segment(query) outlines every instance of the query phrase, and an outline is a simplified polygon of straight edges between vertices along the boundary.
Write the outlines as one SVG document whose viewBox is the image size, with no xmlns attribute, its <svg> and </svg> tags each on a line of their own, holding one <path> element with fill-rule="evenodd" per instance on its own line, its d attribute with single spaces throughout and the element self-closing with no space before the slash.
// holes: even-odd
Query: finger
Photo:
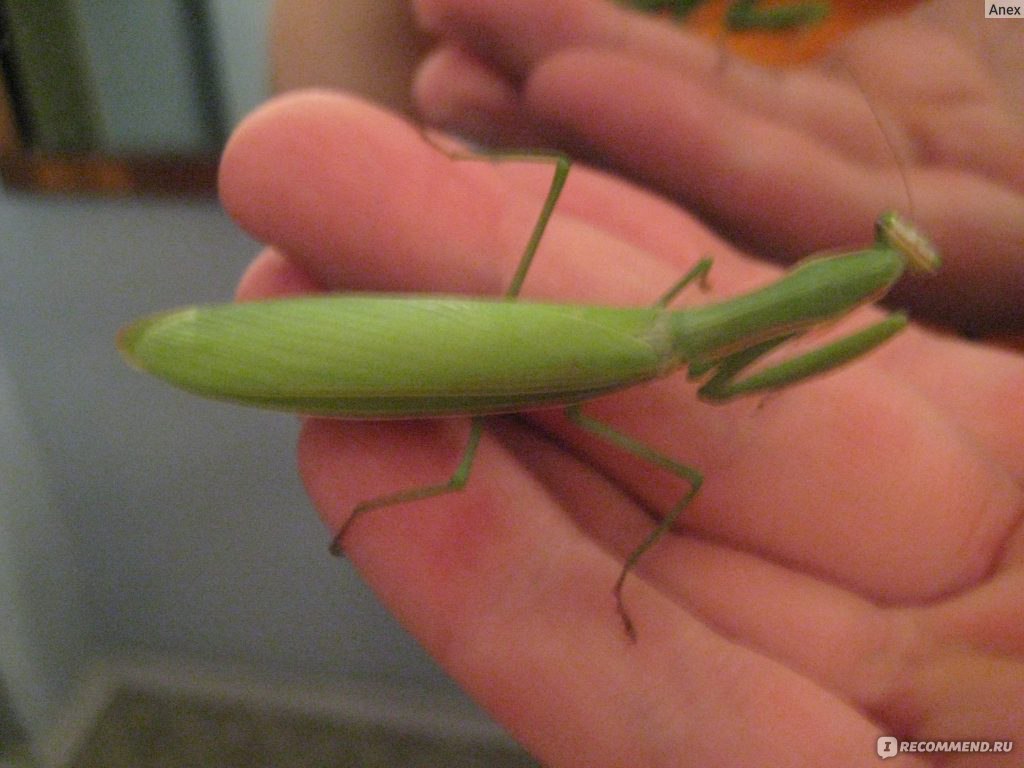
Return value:
<svg viewBox="0 0 1024 768">
<path fill-rule="evenodd" d="M 705 531 L 856 584 L 872 594 L 895 598 L 968 582 L 988 565 L 1014 502 L 1004 478 L 992 477 L 983 459 L 960 443 L 962 436 L 913 393 L 897 388 L 867 360 L 818 384 L 805 386 L 757 411 L 742 405 L 715 408 L 695 404 L 688 389 L 667 381 L 646 389 L 639 410 L 631 393 L 610 400 L 599 411 L 666 453 L 703 469 L 713 478 L 694 510 L 691 524 Z M 226 204 L 257 236 L 279 244 L 287 255 L 324 285 L 439 290 L 500 291 L 500 273 L 510 274 L 537 202 L 509 192 L 524 182 L 527 169 L 448 161 L 398 120 L 369 107 L 337 97 L 307 96 L 278 101 L 242 126 L 225 154 L 222 178 Z M 651 285 L 665 286 L 678 272 L 579 217 L 555 215 L 528 285 L 543 295 L 634 305 L 650 300 Z M 652 476 L 648 467 L 574 434 L 571 438 L 655 510 L 670 509 L 679 490 Z M 577 194 L 566 193 L 570 205 L 612 208 L 612 185 L 606 178 L 584 173 Z M 712 280 L 726 294 L 750 275 L 749 264 L 724 254 Z M 902 536 L 907 527 L 934 532 L 944 544 L 922 554 L 922 538 Z M 912 442 L 921 421 L 939 423 L 927 444 Z M 669 244 L 673 220 L 662 210 L 663 226 L 650 229 Z M 929 472 L 902 471 L 911 445 L 916 468 L 930 466 Z M 971 499 L 989 499 L 972 517 L 962 512 Z M 885 560 L 888 568 L 864 569 L 864 563 Z M 887 558 L 885 542 L 898 541 L 896 554 Z M 965 536 L 971 543 L 969 556 L 958 557 Z M 871 392 L 886 392 L 886 398 L 865 398 Z M 900 502 L 905 499 L 920 500 L 912 509 Z"/>
<path fill-rule="evenodd" d="M 925 606 L 914 611 L 917 622 L 932 639 L 928 663 L 918 665 L 910 685 L 906 711 L 923 713 L 920 721 L 930 723 L 935 728 L 956 726 L 968 729 L 982 727 L 982 722 L 993 724 L 1004 733 L 1024 733 L 1024 714 L 1019 707 L 1006 707 L 1006 702 L 1019 701 L 1024 692 L 1024 629 L 1022 603 L 1021 538 L 1018 534 L 1015 560 L 980 588 L 932 606 Z M 958 692 L 954 698 L 948 694 L 953 690 Z"/>
<path fill-rule="evenodd" d="M 889 192 L 858 165 L 837 154 L 814 137 L 763 118 L 689 78 L 637 59 L 598 51 L 575 51 L 547 59 L 531 76 L 525 96 L 534 113 L 565 136 L 685 202 L 745 241 L 757 243 L 760 251 L 779 259 L 793 259 L 839 243 L 864 241 L 864 225 L 903 193 L 895 172 Z M 571 87 L 571 81 L 579 79 L 592 84 L 587 90 Z"/>
<path fill-rule="evenodd" d="M 1021 517 L 1021 487 L 915 390 L 882 373 L 866 359 L 837 373 L 774 395 L 763 404 L 745 402 L 713 407 L 695 403 L 678 380 L 668 380 L 587 404 L 587 413 L 630 434 L 662 454 L 699 469 L 705 478 L 702 488 L 680 522 L 685 529 L 832 581 L 873 600 L 891 603 L 931 599 L 976 583 L 990 573 L 1002 555 L 1002 549 Z M 601 442 L 577 435 L 540 412 L 533 417 L 572 444 L 659 517 L 673 507 L 687 489 L 686 485 Z"/>
<path fill-rule="evenodd" d="M 250 265 L 239 281 L 235 297 L 239 301 L 245 301 L 301 295 L 319 292 L 323 289 L 310 276 L 273 248 L 264 249 Z"/>
<path fill-rule="evenodd" d="M 354 100 L 323 93 L 289 95 L 269 103 L 241 125 L 227 145 L 221 162 L 220 191 L 226 209 L 256 238 L 272 244 L 324 286 L 399 289 L 416 286 L 445 290 L 498 289 L 494 260 L 486 258 L 497 251 L 494 221 L 507 214 L 497 193 L 461 166 L 455 167 L 405 123 Z M 448 235 L 464 209 L 481 216 L 492 224 L 477 241 L 460 240 L 455 246 Z M 474 235 L 470 222 L 461 223 L 465 239 Z M 445 217 L 424 215 L 444 209 Z M 382 261 L 380 253 L 387 253 L 391 262 Z"/>
<path fill-rule="evenodd" d="M 470 2 L 463 0 L 414 0 L 413 5 L 419 23 L 434 34 L 472 52 L 513 84 L 525 77 L 536 62 L 555 51 L 581 45 L 600 46 L 645 54 L 655 58 L 672 60 L 682 66 L 703 68 L 714 66 L 719 61 L 717 51 L 703 43 L 694 44 L 695 38 L 680 35 L 677 28 L 659 22 L 649 15 L 635 13 L 618 4 L 588 0 L 564 0 L 554 3 L 537 0 L 518 0 L 514 3 Z"/>
<path fill-rule="evenodd" d="M 732 547 L 682 532 L 663 539 L 641 559 L 626 585 L 627 606 L 634 591 L 654 587 L 719 633 L 778 660 L 842 698 L 904 729 L 915 712 L 923 717 L 948 710 L 948 697 L 922 695 L 907 680 L 929 667 L 922 659 L 936 656 L 934 644 L 938 636 L 961 646 L 966 641 L 988 652 L 1014 653 L 1014 626 L 1020 623 L 1017 599 L 1006 601 L 1013 587 L 996 581 L 919 611 L 915 597 L 909 609 L 882 609 L 833 580 L 821 580 L 807 573 Z M 504 433 L 509 449 L 535 473 L 582 530 L 623 558 L 648 534 L 652 524 L 621 498 L 616 488 L 598 475 L 578 471 L 578 460 L 528 433 Z M 977 595 L 989 593 L 984 613 L 979 613 Z M 642 633 L 647 615 L 634 617 Z M 932 687 L 924 678 L 922 691 Z"/>
<path fill-rule="evenodd" d="M 1024 356 L 985 344 L 971 343 L 949 336 L 904 334 L 901 338 L 877 351 L 875 358 L 889 373 L 909 383 L 957 423 L 967 436 L 979 445 L 1006 474 L 1024 488 L 1024 408 L 1012 407 L 1024 387 Z"/>
<path fill-rule="evenodd" d="M 937 168 L 912 170 L 902 177 L 896 166 L 875 169 L 849 160 L 812 136 L 751 114 L 700 85 L 648 64 L 605 53 L 575 52 L 554 57 L 536 70 L 524 96 L 534 114 L 575 143 L 694 207 L 738 241 L 771 258 L 792 260 L 839 244 L 865 242 L 865 224 L 886 208 L 902 207 L 908 185 L 912 191 L 916 217 L 945 255 L 944 267 L 935 279 L 908 282 L 898 297 L 924 315 L 976 329 L 1020 324 L 1019 307 L 1024 300 L 1024 274 L 1016 254 L 1024 240 L 1024 197 L 977 177 Z M 580 78 L 594 85 L 586 90 L 574 87 Z"/>
<path fill-rule="evenodd" d="M 696 764 L 746 764 L 784 759 L 809 764 L 839 764 L 876 737 L 875 728 L 844 703 L 787 668 L 714 633 L 653 590 L 633 589 L 630 607 L 644 618 L 641 639 L 631 647 L 615 615 L 609 590 L 619 564 L 566 520 L 551 498 L 494 439 L 485 436 L 470 483 L 462 494 L 367 515 L 352 529 L 347 551 L 373 588 L 453 677 L 545 764 L 601 766 L 655 763 L 684 752 Z M 369 492 L 380 466 L 396 461 L 403 471 L 419 472 L 402 457 L 405 443 L 392 440 L 373 425 L 354 426 L 314 420 L 303 433 L 300 458 L 310 496 L 332 526 L 344 517 L 355 496 Z M 680 700 L 687 702 L 685 717 L 678 717 Z M 806 738 L 807 727 L 814 727 L 816 739 Z"/>
<path fill-rule="evenodd" d="M 529 120 L 523 115 L 517 91 L 478 58 L 457 47 L 442 47 L 426 57 L 417 70 L 413 85 L 413 97 L 419 113 L 428 124 L 492 147 L 506 146 L 523 148 L 533 146 L 543 146 L 543 140 Z"/>
<path fill-rule="evenodd" d="M 775 72 L 728 54 L 716 43 L 691 33 L 677 23 L 631 11 L 617 3 L 571 0 L 555 4 L 538 0 L 520 0 L 514 4 L 470 3 L 460 0 L 420 0 L 417 6 L 421 22 L 456 45 L 472 51 L 477 59 L 486 63 L 493 78 L 501 77 L 511 91 L 548 57 L 573 49 L 603 50 L 646 62 L 714 88 L 720 96 L 761 117 L 807 131 L 862 162 L 891 162 L 893 151 L 889 142 L 902 149 L 901 133 L 893 126 L 888 144 L 878 129 L 875 116 L 856 82 L 844 80 L 842 68 L 825 74 L 815 69 Z M 446 114 L 486 109 L 486 102 L 474 102 L 456 81 L 437 79 L 434 95 L 447 106 Z M 594 82 L 582 77 L 576 81 L 576 88 L 589 89 Z"/>
<path fill-rule="evenodd" d="M 362 289 L 501 293 L 519 259 L 551 179 L 551 167 L 537 163 L 451 162 L 403 121 L 366 104 L 336 95 L 310 94 L 282 97 L 253 115 L 239 127 L 227 146 L 221 166 L 221 194 L 226 208 L 254 237 L 270 243 L 323 286 Z M 673 207 L 640 191 L 578 166 L 573 170 L 527 282 L 527 290 L 536 295 L 600 296 L 618 302 L 648 303 L 693 263 L 696 248 L 723 253 L 715 285 L 723 294 L 772 272 L 737 257 Z M 628 265 L 616 275 L 611 265 Z"/>
<path fill-rule="evenodd" d="M 977 41 L 962 29 L 946 32 L 933 23 L 923 23 L 916 13 L 891 17 L 859 29 L 844 39 L 828 57 L 866 86 L 864 98 L 892 119 L 886 121 L 886 133 L 900 139 L 893 153 L 903 164 L 958 168 L 997 181 L 1020 192 L 1024 191 L 1024 158 L 1019 151 L 1024 135 L 1019 116 L 1014 114 L 1015 103 L 999 87 L 1005 85 L 1005 75 L 980 48 L 971 47 Z"/>
</svg>

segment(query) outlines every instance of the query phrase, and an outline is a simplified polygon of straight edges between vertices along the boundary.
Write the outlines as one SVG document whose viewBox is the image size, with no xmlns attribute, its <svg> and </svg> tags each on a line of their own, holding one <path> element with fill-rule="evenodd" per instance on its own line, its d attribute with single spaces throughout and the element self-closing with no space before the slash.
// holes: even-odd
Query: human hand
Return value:
<svg viewBox="0 0 1024 768">
<path fill-rule="evenodd" d="M 464 492 L 369 513 L 348 532 L 345 552 L 380 597 L 450 675 L 548 766 L 876 765 L 875 738 L 888 732 L 904 739 L 1011 739 L 1024 740 L 1024 547 L 1020 526 L 1024 472 L 1024 363 L 1016 356 L 912 328 L 879 350 L 837 372 L 768 397 L 715 406 L 699 403 L 681 376 L 667 379 L 589 404 L 586 411 L 705 473 L 705 485 L 679 530 L 644 555 L 624 591 L 639 637 L 630 644 L 616 615 L 611 590 L 624 557 L 652 527 L 651 511 L 665 511 L 684 489 L 672 479 L 582 434 L 550 411 L 492 421 Z M 349 98 L 302 93 L 274 101 L 240 125 L 224 153 L 220 190 L 226 207 L 253 236 L 272 245 L 249 270 L 238 293 L 245 299 L 332 289 L 499 294 L 513 271 L 547 188 L 548 170 L 534 165 L 451 162 L 398 119 Z M 524 287 L 526 297 L 648 305 L 701 256 L 714 253 L 713 293 L 726 296 L 773 279 L 779 270 L 737 254 L 677 208 L 620 180 L 576 166 Z M 466 435 L 463 422 L 346 422 L 312 419 L 304 423 L 299 449 L 300 473 L 329 531 L 338 531 L 357 501 L 449 476 Z M 956 765 L 1001 765 L 996 755 L 960 756 Z M 926 765 L 923 759 L 903 755 L 886 765 Z"/>
<path fill-rule="evenodd" d="M 630 12 L 617 3 L 592 0 L 485 2 L 478 0 L 413 0 L 421 22 L 444 41 L 421 68 L 415 90 L 419 109 L 430 123 L 496 145 L 557 147 L 640 181 L 671 196 L 748 250 L 771 260 L 790 262 L 813 252 L 861 241 L 864 223 L 891 206 L 905 211 L 937 244 L 946 261 L 938 279 L 911 283 L 895 295 L 918 315 L 975 332 L 1024 329 L 1024 71 L 1018 65 L 1023 29 L 983 19 L 980 8 L 955 0 L 927 3 L 911 14 L 891 18 L 856 31 L 826 59 L 799 69 L 769 70 L 728 55 L 719 46 L 665 20 Z"/>
</svg>

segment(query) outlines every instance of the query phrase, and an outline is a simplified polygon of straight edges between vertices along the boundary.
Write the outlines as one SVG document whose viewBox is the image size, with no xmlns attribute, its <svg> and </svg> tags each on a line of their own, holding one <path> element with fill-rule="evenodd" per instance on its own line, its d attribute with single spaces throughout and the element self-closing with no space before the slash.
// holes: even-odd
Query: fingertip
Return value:
<svg viewBox="0 0 1024 768">
<path fill-rule="evenodd" d="M 412 88 L 414 103 L 429 124 L 448 127 L 458 123 L 460 114 L 466 111 L 487 113 L 491 104 L 502 104 L 514 98 L 514 93 L 503 85 L 500 77 L 487 69 L 485 64 L 468 53 L 455 47 L 445 46 L 434 50 L 423 59 L 414 76 Z"/>
<path fill-rule="evenodd" d="M 272 100 L 241 124 L 227 146 L 221 168 L 221 194 L 226 209 L 254 239 L 273 244 L 323 286 L 410 290 L 425 276 L 437 271 L 438 259 L 424 253 L 426 244 L 443 242 L 438 236 L 426 237 L 424 230 L 445 228 L 445 219 L 438 214 L 450 205 L 459 185 L 451 183 L 450 162 L 422 140 L 421 134 L 403 118 L 353 97 L 333 92 L 308 91 Z"/>
<path fill-rule="evenodd" d="M 253 260 L 240 279 L 235 295 L 236 301 L 249 301 L 307 294 L 321 291 L 322 287 L 307 273 L 288 260 L 283 254 L 272 248 L 266 248 Z"/>
<path fill-rule="evenodd" d="M 273 146 L 279 146 L 283 139 L 290 137 L 295 140 L 296 135 L 287 130 L 288 125 L 296 116 L 309 108 L 313 100 L 321 98 L 325 95 L 323 91 L 305 90 L 291 92 L 270 99 L 246 116 L 236 127 L 228 138 L 221 156 L 218 177 L 218 189 L 221 201 L 228 213 L 237 219 L 244 217 L 254 198 L 254 191 L 264 184 L 267 162 L 274 157 L 267 152 Z"/>
<path fill-rule="evenodd" d="M 219 170 L 219 192 L 224 207 L 243 227 L 261 239 L 272 241 L 275 229 L 282 221 L 290 221 L 292 212 L 322 203 L 324 184 L 306 184 L 308 177 L 317 176 L 326 183 L 341 174 L 361 156 L 360 151 L 371 137 L 386 137 L 406 124 L 401 118 L 356 97 L 336 91 L 310 89 L 286 94 L 269 100 L 240 123 L 225 146 Z"/>
</svg>

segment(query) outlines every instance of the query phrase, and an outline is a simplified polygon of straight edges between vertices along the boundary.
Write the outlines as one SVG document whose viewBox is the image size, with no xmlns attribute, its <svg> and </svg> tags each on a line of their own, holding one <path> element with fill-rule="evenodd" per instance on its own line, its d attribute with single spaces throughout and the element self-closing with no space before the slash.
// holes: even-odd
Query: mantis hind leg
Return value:
<svg viewBox="0 0 1024 768">
<path fill-rule="evenodd" d="M 542 239 L 551 216 L 565 184 L 571 167 L 571 160 L 565 153 L 521 150 L 513 152 L 483 151 L 466 152 L 452 151 L 434 141 L 427 133 L 423 132 L 424 140 L 450 159 L 459 161 L 466 160 L 485 160 L 493 162 L 536 162 L 553 164 L 555 168 L 551 182 L 542 207 L 514 275 L 504 295 L 507 299 L 518 296 L 537 249 Z"/>
<path fill-rule="evenodd" d="M 613 588 L 617 611 L 622 620 L 626 634 L 632 641 L 636 641 L 636 629 L 623 600 L 623 586 L 628 575 L 643 555 L 671 530 L 698 492 L 703 482 L 703 475 L 694 468 L 675 461 L 659 453 L 650 447 L 624 434 L 604 423 L 584 415 L 579 404 L 566 409 L 567 417 L 576 425 L 610 443 L 654 465 L 683 479 L 690 485 L 690 489 L 683 495 L 644 540 L 637 545 L 627 557 Z"/>
<path fill-rule="evenodd" d="M 456 492 L 462 489 L 467 483 L 483 429 L 483 417 L 473 417 L 470 431 L 460 463 L 452 475 L 446 482 L 403 490 L 359 503 L 336 534 L 330 546 L 331 554 L 342 555 L 344 538 L 355 522 L 369 511 Z M 518 295 L 566 180 L 572 163 L 568 157 L 560 154 L 502 153 L 485 155 L 481 158 L 502 161 L 518 160 L 555 163 L 555 171 L 542 208 L 511 282 L 505 293 L 506 298 L 513 298 Z M 472 154 L 454 153 L 440 146 L 424 134 L 425 140 L 453 160 L 482 159 Z"/>
<path fill-rule="evenodd" d="M 353 524 L 367 512 L 400 504 L 443 495 L 461 490 L 467 482 L 483 429 L 483 418 L 474 416 L 471 423 L 470 431 L 462 457 L 455 471 L 446 482 L 425 486 L 411 488 L 364 501 L 354 507 L 348 519 L 337 532 L 330 546 L 330 553 L 339 556 L 343 554 L 343 541 Z"/>
</svg>

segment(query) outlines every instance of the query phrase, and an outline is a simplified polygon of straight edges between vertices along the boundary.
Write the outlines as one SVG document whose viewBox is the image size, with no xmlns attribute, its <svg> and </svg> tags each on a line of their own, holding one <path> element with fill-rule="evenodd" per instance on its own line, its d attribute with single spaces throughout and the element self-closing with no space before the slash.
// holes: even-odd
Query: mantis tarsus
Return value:
<svg viewBox="0 0 1024 768">
<path fill-rule="evenodd" d="M 581 412 L 584 401 L 688 367 L 689 378 L 705 380 L 697 394 L 714 403 L 742 395 L 775 390 L 832 369 L 875 348 L 907 325 L 907 316 L 898 312 L 837 340 L 745 374 L 750 366 L 778 346 L 884 295 L 907 268 L 931 272 L 939 266 L 938 256 L 923 237 L 893 211 L 878 217 L 874 245 L 864 250 L 807 259 L 774 283 L 745 295 L 690 309 L 669 309 L 669 304 L 689 283 L 706 277 L 712 260 L 700 261 L 649 308 L 621 308 L 515 301 L 570 170 L 568 158 L 548 155 L 555 163 L 555 175 L 527 246 L 503 299 L 432 295 L 346 294 L 185 308 L 140 319 L 120 332 L 118 346 L 131 364 L 195 394 L 264 408 L 351 419 L 426 418 L 462 415 L 474 416 L 467 445 L 456 471 L 446 482 L 402 491 L 359 503 L 333 541 L 335 552 L 354 521 L 370 510 L 456 491 L 466 485 L 486 415 L 562 405 L 576 425 L 686 481 L 690 488 L 628 557 L 613 588 L 615 603 L 629 637 L 636 635 L 621 595 L 624 581 L 641 556 L 672 528 L 704 481 L 699 471 L 675 461 Z"/>
</svg>

